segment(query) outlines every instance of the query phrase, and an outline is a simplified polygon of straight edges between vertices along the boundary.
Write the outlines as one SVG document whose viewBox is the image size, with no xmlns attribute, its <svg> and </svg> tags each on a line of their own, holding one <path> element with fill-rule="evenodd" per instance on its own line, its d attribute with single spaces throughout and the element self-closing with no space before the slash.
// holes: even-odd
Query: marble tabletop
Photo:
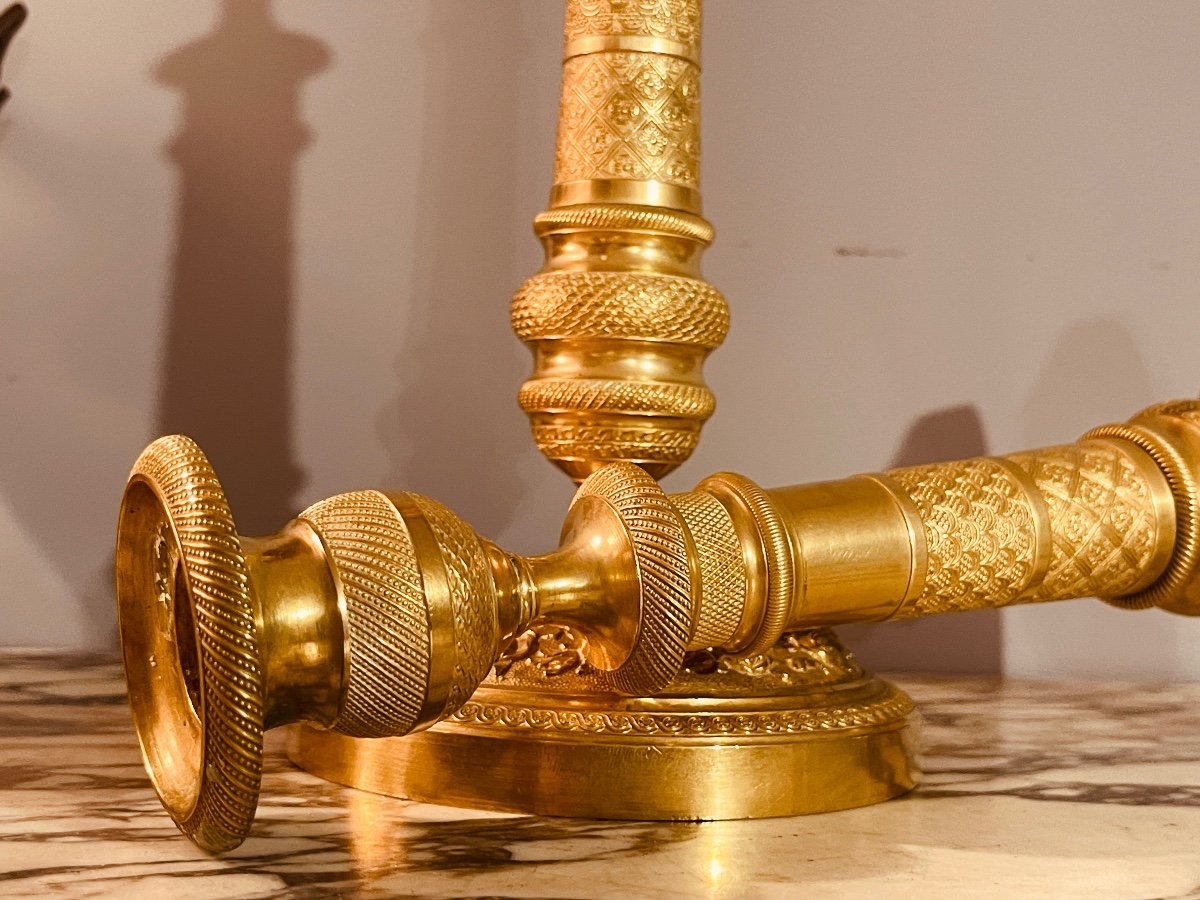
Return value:
<svg viewBox="0 0 1200 900">
<path fill-rule="evenodd" d="M 1141 685 L 899 676 L 923 712 L 924 784 L 909 796 L 870 808 L 801 818 L 707 823 L 624 823 L 500 815 L 403 802 L 331 785 L 292 767 L 273 741 L 254 835 L 226 857 L 209 857 L 181 837 L 158 804 L 141 766 L 117 664 L 105 657 L 7 651 L 0 655 L 0 896 L 227 898 L 292 897 L 798 897 L 802 891 L 829 897 L 1200 897 L 1200 685 Z"/>
</svg>

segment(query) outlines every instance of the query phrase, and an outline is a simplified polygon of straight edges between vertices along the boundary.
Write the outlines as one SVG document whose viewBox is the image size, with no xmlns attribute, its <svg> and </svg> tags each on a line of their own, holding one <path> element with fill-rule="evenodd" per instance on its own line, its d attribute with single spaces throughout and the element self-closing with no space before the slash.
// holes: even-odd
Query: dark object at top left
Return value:
<svg viewBox="0 0 1200 900">
<path fill-rule="evenodd" d="M 23 4 L 17 3 L 7 8 L 0 16 L 0 65 L 2 65 L 4 55 L 12 39 L 27 17 L 27 9 Z M 7 101 L 10 92 L 0 84 L 0 108 Z"/>
</svg>

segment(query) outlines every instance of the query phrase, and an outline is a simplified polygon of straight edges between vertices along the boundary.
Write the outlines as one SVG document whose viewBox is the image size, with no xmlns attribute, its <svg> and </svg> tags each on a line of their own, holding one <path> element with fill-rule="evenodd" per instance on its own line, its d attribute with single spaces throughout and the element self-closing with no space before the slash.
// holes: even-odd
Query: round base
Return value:
<svg viewBox="0 0 1200 900">
<path fill-rule="evenodd" d="M 705 676 L 685 671 L 666 693 L 653 697 L 625 697 L 589 689 L 590 679 L 575 675 L 544 677 L 541 684 L 510 675 L 483 686 L 456 715 L 423 733 L 402 738 L 358 739 L 306 726 L 293 727 L 288 744 L 289 757 L 301 767 L 328 780 L 378 793 L 433 803 L 532 814 L 598 818 L 655 820 L 756 818 L 825 812 L 877 803 L 911 790 L 917 782 L 911 700 L 896 688 L 864 673 L 836 643 L 818 648 L 821 667 L 780 666 L 766 656 L 744 661 L 743 671 L 721 670 Z M 833 636 L 825 632 L 784 638 L 793 642 Z M 845 655 L 829 665 L 835 649 Z"/>
</svg>

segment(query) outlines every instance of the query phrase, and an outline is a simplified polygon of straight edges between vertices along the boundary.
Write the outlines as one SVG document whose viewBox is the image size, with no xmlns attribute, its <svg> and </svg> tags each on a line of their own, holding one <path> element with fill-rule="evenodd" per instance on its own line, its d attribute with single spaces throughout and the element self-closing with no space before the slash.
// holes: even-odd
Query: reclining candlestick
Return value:
<svg viewBox="0 0 1200 900">
<path fill-rule="evenodd" d="M 584 480 L 569 509 L 559 550 L 542 556 L 516 556 L 481 538 L 447 508 L 418 494 L 357 491 L 319 501 L 269 538 L 240 537 L 213 469 L 197 446 L 184 436 L 162 438 L 146 449 L 133 468 L 119 518 L 116 589 L 129 694 L 145 762 L 164 805 L 188 837 L 210 850 L 228 850 L 245 838 L 258 798 L 264 729 L 300 722 L 315 767 L 347 764 L 345 753 L 321 754 L 342 739 L 394 737 L 427 728 L 446 718 L 475 733 L 488 724 L 481 708 L 462 714 L 481 681 L 502 690 L 508 675 L 488 674 L 512 640 L 545 622 L 575 630 L 586 642 L 586 668 L 576 675 L 620 709 L 619 695 L 669 694 L 695 650 L 734 660 L 768 655 L 788 632 L 853 621 L 872 621 L 1094 595 L 1129 609 L 1154 606 L 1189 615 L 1200 613 L 1200 401 L 1152 406 L 1125 424 L 1097 428 L 1075 444 L 997 457 L 915 467 L 828 483 L 766 490 L 740 475 L 714 474 L 689 492 L 667 496 L 647 473 L 630 463 L 610 463 Z M 795 799 L 750 795 L 732 803 L 709 785 L 709 801 L 678 785 L 684 799 L 606 790 L 607 800 L 574 801 L 581 814 L 664 817 L 773 814 L 867 803 L 912 787 L 912 778 L 874 772 L 873 789 L 816 802 L 794 778 Z M 872 715 L 846 718 L 832 732 L 903 762 L 904 696 L 874 680 L 857 702 Z M 836 706 L 837 679 L 797 675 L 789 684 Z M 507 808 L 527 808 L 529 801 L 480 798 L 480 780 L 464 769 L 465 800 Z M 603 749 L 608 719 L 596 734 L 580 721 L 571 727 Z M 842 652 L 830 638 L 811 631 L 827 658 Z M 719 746 L 695 740 L 686 752 Z M 562 810 L 539 800 L 540 811 Z"/>
</svg>

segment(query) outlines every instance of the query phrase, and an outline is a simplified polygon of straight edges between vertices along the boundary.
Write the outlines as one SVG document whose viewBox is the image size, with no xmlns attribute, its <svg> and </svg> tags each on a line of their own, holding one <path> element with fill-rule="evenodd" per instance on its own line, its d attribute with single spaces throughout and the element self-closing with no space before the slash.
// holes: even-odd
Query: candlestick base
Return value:
<svg viewBox="0 0 1200 900">
<path fill-rule="evenodd" d="M 307 726 L 293 727 L 288 744 L 289 757 L 302 768 L 332 781 L 378 793 L 439 804 L 543 815 L 650 820 L 759 818 L 823 812 L 874 804 L 909 791 L 918 781 L 912 701 L 899 689 L 865 672 L 827 629 L 787 634 L 766 654 L 744 660 L 700 652 L 689 657 L 688 667 L 664 693 L 651 697 L 626 697 L 599 690 L 585 668 L 550 674 L 570 653 L 531 653 L 482 686 L 457 714 L 421 734 L 401 738 L 357 739 Z"/>
</svg>

